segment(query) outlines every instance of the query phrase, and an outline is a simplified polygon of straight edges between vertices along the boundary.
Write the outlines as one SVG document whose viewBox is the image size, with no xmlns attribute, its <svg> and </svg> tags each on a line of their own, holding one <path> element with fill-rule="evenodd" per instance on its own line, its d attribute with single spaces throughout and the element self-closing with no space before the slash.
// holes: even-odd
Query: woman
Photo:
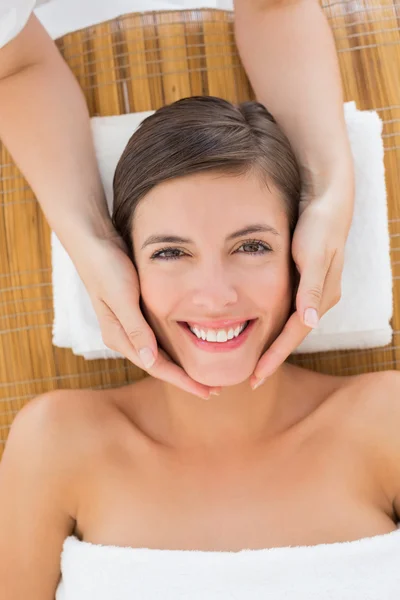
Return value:
<svg viewBox="0 0 400 600">
<path fill-rule="evenodd" d="M 162 108 L 145 120 L 131 138 L 117 166 L 114 181 L 115 200 L 113 222 L 130 251 L 140 278 L 142 308 L 162 347 L 194 380 L 221 391 L 207 402 L 158 379 L 149 378 L 118 389 L 98 391 L 64 390 L 41 396 L 22 409 L 13 424 L 0 469 L 0 571 L 8 599 L 52 600 L 57 588 L 57 600 L 188 598 L 377 599 L 393 597 L 400 584 L 400 533 L 396 529 L 400 507 L 400 405 L 397 398 L 398 374 L 392 373 L 344 377 L 327 376 L 284 364 L 255 392 L 248 382 L 257 360 L 279 334 L 292 309 L 295 286 L 290 251 L 291 236 L 296 223 L 300 185 L 299 171 L 289 142 L 262 104 L 248 102 L 237 107 L 215 97 L 192 97 Z M 62 548 L 62 582 L 58 586 Z"/>
</svg>

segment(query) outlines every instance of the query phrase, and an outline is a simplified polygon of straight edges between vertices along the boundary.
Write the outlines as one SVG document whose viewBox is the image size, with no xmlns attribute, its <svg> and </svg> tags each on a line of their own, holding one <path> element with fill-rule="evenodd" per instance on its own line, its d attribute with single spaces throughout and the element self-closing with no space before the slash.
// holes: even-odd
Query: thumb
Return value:
<svg viewBox="0 0 400 600">
<path fill-rule="evenodd" d="M 129 342 L 134 349 L 144 369 L 149 370 L 154 364 L 157 357 L 157 344 L 155 336 L 152 330 L 144 318 L 139 308 L 134 315 L 130 314 L 128 319 L 127 315 L 122 315 L 120 321 Z"/>
<path fill-rule="evenodd" d="M 129 312 L 125 303 L 112 309 L 102 301 L 99 303 L 95 303 L 96 312 L 99 319 L 103 341 L 105 345 L 119 352 L 138 366 L 147 370 L 151 368 L 157 359 L 158 351 L 155 335 L 143 316 L 138 303 L 131 306 Z"/>
<path fill-rule="evenodd" d="M 304 267 L 300 277 L 300 280 L 296 297 L 296 309 L 299 316 L 304 325 L 311 328 L 317 327 L 321 316 L 321 304 L 328 267 L 323 263 L 318 264 L 308 264 Z"/>
</svg>

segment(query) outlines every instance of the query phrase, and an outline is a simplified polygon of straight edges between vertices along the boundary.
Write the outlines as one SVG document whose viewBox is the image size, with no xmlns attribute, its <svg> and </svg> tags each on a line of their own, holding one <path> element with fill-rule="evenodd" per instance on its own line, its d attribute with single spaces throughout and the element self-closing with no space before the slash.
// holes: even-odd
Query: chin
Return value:
<svg viewBox="0 0 400 600">
<path fill-rule="evenodd" d="M 203 385 L 211 387 L 228 387 L 238 385 L 248 380 L 251 376 L 256 365 L 255 364 L 251 367 L 245 368 L 236 368 L 234 365 L 228 370 L 222 368 L 218 370 L 210 369 L 210 367 L 199 368 L 198 366 L 194 368 L 184 367 L 185 370 L 190 377 Z"/>
</svg>

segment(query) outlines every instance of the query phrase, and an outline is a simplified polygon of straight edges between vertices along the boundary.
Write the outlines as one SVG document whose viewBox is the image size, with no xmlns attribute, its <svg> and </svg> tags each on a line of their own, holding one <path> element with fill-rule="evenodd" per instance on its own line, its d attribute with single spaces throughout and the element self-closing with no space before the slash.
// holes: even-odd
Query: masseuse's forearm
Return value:
<svg viewBox="0 0 400 600">
<path fill-rule="evenodd" d="M 111 227 L 94 153 L 87 106 L 80 87 L 50 38 L 33 16 L 25 30 L 7 46 L 0 50 L 3 71 L 0 80 L 0 138 L 10 152 L 35 193 L 49 223 L 67 249 L 74 255 L 75 251 L 74 245 L 88 235 L 102 236 Z"/>
<path fill-rule="evenodd" d="M 316 185 L 330 185 L 332 178 L 352 179 L 352 162 L 343 113 L 343 98 L 340 74 L 334 41 L 329 25 L 317 0 L 235 0 L 235 27 L 236 41 L 242 61 L 258 100 L 270 110 L 289 138 L 304 174 L 310 173 Z M 324 190 L 313 190 L 317 194 Z"/>
</svg>

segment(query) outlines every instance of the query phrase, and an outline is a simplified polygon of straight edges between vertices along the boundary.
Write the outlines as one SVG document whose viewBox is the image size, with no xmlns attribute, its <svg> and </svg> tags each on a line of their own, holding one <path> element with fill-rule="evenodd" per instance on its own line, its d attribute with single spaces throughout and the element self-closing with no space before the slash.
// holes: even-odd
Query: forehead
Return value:
<svg viewBox="0 0 400 600">
<path fill-rule="evenodd" d="M 257 177 L 248 175 L 234 176 L 212 173 L 200 173 L 164 182 L 153 188 L 139 204 L 135 212 L 133 224 L 134 238 L 142 238 L 150 232 L 183 227 L 189 231 L 209 232 L 217 228 L 222 231 L 231 231 L 257 219 L 262 220 L 279 230 L 287 227 L 288 223 L 283 201 L 272 185 L 268 187 Z"/>
</svg>

